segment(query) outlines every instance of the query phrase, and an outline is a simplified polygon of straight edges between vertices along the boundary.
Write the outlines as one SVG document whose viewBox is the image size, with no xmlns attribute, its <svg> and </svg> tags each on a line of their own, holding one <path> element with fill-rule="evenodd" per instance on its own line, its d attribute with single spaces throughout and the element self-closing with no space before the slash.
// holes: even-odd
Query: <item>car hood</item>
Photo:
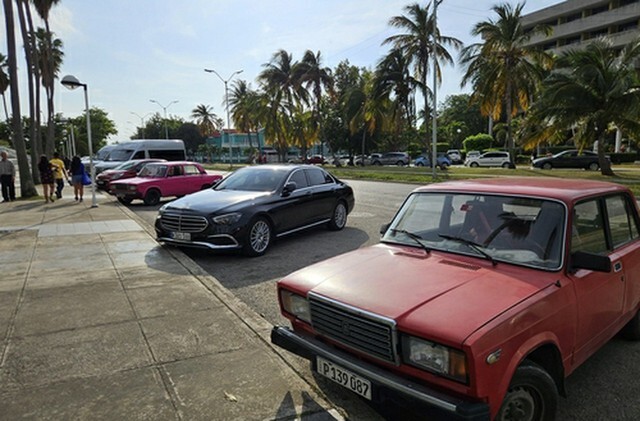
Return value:
<svg viewBox="0 0 640 421">
<path fill-rule="evenodd" d="M 381 244 L 342 255 L 308 267 L 290 275 L 280 282 L 304 293 L 310 291 L 356 308 L 396 320 L 400 329 L 410 332 L 427 332 L 435 338 L 461 344 L 471 334 L 502 313 L 553 283 L 544 273 L 532 280 L 531 271 L 502 263 L 495 267 L 489 262 L 467 257 L 433 251 L 429 254 L 419 249 Z"/>
<path fill-rule="evenodd" d="M 221 190 L 207 189 L 186 196 L 171 202 L 167 206 L 164 210 L 189 210 L 207 214 L 247 201 L 252 201 L 271 194 L 270 192 L 241 191 L 231 190 Z"/>
<path fill-rule="evenodd" d="M 134 177 L 132 178 L 124 179 L 113 184 L 117 184 L 138 185 L 149 183 L 156 183 L 161 182 L 167 178 L 165 177 Z"/>
</svg>

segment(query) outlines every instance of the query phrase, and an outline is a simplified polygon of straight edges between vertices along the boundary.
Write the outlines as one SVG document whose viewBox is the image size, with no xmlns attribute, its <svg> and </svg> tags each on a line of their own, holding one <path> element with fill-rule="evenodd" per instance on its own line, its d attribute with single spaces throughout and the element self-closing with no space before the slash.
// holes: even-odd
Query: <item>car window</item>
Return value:
<svg viewBox="0 0 640 421">
<path fill-rule="evenodd" d="M 576 205 L 574 209 L 571 249 L 572 252 L 580 251 L 604 255 L 608 252 L 605 229 L 603 222 L 602 213 L 597 200 L 591 200 Z"/>
<path fill-rule="evenodd" d="M 607 214 L 613 245 L 616 248 L 640 237 L 637 224 L 634 218 L 628 201 L 621 195 L 605 198 Z"/>
<path fill-rule="evenodd" d="M 282 183 L 284 178 L 287 173 L 283 170 L 276 170 L 268 168 L 252 167 L 246 167 L 236 171 L 223 179 L 220 183 L 216 185 L 215 190 L 261 191 L 265 192 L 269 191 L 275 191 Z"/>
<path fill-rule="evenodd" d="M 298 189 L 308 187 L 308 183 L 305 174 L 303 170 L 295 170 L 291 175 L 289 179 L 289 182 L 295 182 L 297 190 Z"/>
<path fill-rule="evenodd" d="M 199 168 L 194 165 L 185 165 L 183 166 L 184 170 L 184 175 L 199 175 L 200 173 Z"/>
<path fill-rule="evenodd" d="M 159 178 L 164 177 L 167 173 L 167 169 L 168 169 L 166 165 L 147 165 L 140 171 L 139 176 L 142 177 L 155 177 Z"/>
<path fill-rule="evenodd" d="M 307 177 L 311 186 L 324 184 L 333 182 L 328 174 L 324 171 L 320 169 L 310 169 L 305 171 L 307 172 Z"/>
</svg>

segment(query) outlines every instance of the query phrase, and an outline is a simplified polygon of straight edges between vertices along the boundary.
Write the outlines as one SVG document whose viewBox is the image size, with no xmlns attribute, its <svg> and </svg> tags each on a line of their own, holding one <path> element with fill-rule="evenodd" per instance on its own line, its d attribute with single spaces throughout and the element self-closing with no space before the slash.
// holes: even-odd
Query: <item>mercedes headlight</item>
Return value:
<svg viewBox="0 0 640 421">
<path fill-rule="evenodd" d="M 461 351 L 439 344 L 412 336 L 404 335 L 402 339 L 402 350 L 403 360 L 407 363 L 422 369 L 465 383 L 467 382 L 467 367 L 465 354 Z"/>
<path fill-rule="evenodd" d="M 310 309 L 308 300 L 304 297 L 285 290 L 280 290 L 280 298 L 284 311 L 285 311 L 310 324 L 311 317 L 310 316 Z"/>
<path fill-rule="evenodd" d="M 231 213 L 218 216 L 212 218 L 213 222 L 220 225 L 231 225 L 238 222 L 242 216 L 242 215 L 243 214 L 235 212 L 237 213 Z"/>
</svg>

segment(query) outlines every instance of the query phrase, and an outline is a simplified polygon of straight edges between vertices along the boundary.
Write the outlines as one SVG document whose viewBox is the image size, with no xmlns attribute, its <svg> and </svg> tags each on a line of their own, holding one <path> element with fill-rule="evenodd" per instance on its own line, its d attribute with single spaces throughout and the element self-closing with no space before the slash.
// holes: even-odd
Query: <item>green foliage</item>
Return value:
<svg viewBox="0 0 640 421">
<path fill-rule="evenodd" d="M 493 140 L 492 136 L 488 134 L 480 133 L 475 135 L 467 137 L 463 142 L 465 152 L 466 151 L 470 151 L 474 150 L 481 151 L 490 148 L 492 144 Z"/>
<path fill-rule="evenodd" d="M 108 113 L 101 109 L 93 106 L 90 110 L 90 116 L 93 153 L 97 152 L 99 148 L 105 145 L 108 137 L 117 134 L 117 130 L 114 122 L 108 117 Z M 81 156 L 89 154 L 87 135 L 86 113 L 78 117 L 69 120 L 74 127 L 75 132 L 76 150 L 77 154 Z"/>
</svg>

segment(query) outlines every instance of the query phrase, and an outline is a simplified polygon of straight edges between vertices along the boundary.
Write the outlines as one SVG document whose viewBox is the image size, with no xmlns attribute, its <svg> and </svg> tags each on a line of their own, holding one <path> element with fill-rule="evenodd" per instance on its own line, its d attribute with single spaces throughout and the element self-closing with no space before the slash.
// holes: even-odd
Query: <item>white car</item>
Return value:
<svg viewBox="0 0 640 421">
<path fill-rule="evenodd" d="M 465 162 L 465 166 L 472 167 L 498 167 L 509 168 L 511 164 L 509 154 L 508 152 L 496 151 L 489 151 L 491 152 L 486 152 L 476 157 L 467 158 Z"/>
<path fill-rule="evenodd" d="M 446 152 L 446 154 L 448 157 L 452 164 L 459 164 L 463 162 L 461 152 L 457 149 L 451 149 Z"/>
</svg>

